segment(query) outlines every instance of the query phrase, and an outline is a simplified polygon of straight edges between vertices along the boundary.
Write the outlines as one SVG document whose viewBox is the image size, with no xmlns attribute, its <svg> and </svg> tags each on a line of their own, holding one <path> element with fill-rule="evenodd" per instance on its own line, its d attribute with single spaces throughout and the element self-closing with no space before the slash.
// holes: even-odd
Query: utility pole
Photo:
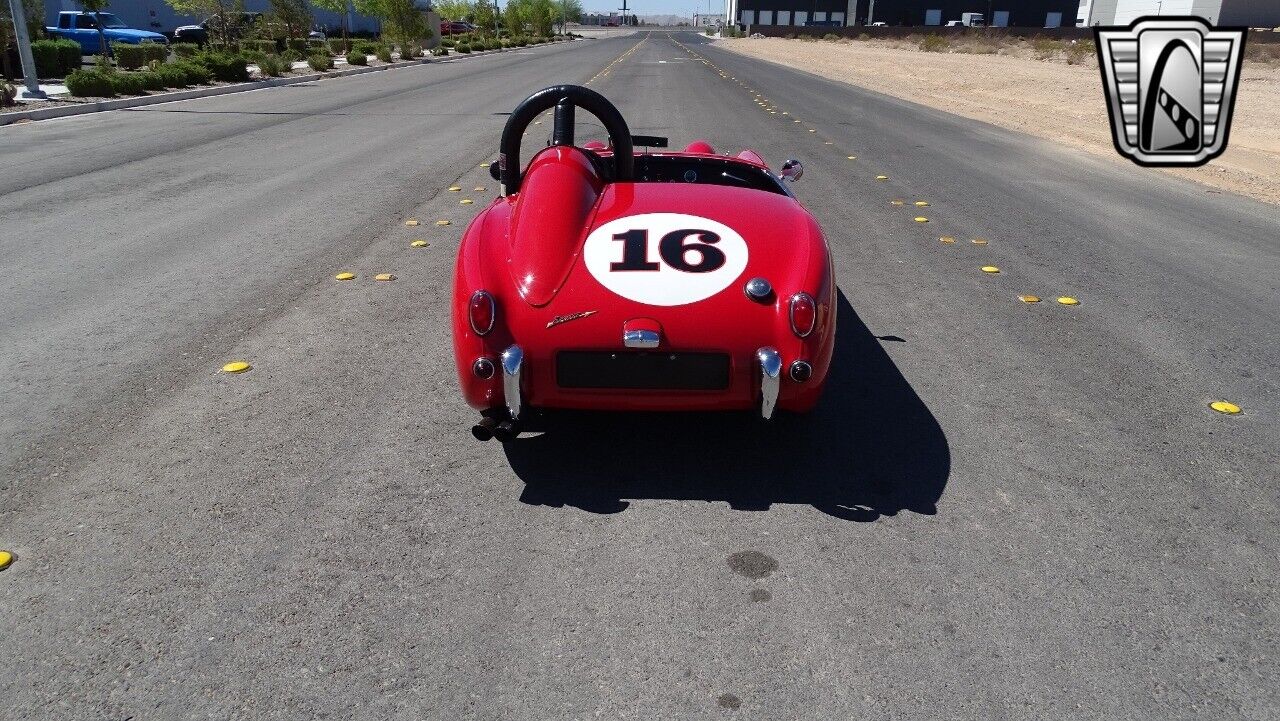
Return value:
<svg viewBox="0 0 1280 721">
<path fill-rule="evenodd" d="M 16 37 L 26 90 L 21 92 L 18 97 L 30 99 L 46 99 L 46 95 L 39 87 L 36 68 L 33 58 L 22 0 L 9 0 L 9 5 L 15 28 Z"/>
<path fill-rule="evenodd" d="M 622 13 L 620 25 L 625 27 L 627 24 L 627 0 L 623 0 L 621 9 Z"/>
<path fill-rule="evenodd" d="M 875 5 L 875 0 L 870 0 L 869 9 L 867 18 L 866 23 L 869 27 L 873 22 Z"/>
</svg>

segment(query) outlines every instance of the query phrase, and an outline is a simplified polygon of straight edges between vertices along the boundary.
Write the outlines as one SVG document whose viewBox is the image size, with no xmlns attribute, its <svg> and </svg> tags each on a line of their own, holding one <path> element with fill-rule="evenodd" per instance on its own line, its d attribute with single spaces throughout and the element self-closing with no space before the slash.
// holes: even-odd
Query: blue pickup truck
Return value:
<svg viewBox="0 0 1280 721">
<path fill-rule="evenodd" d="M 99 34 L 99 20 L 102 33 L 108 43 L 125 43 L 129 44 L 152 43 L 168 44 L 165 36 L 154 32 L 130 28 L 113 14 L 104 12 L 98 13 L 75 11 L 61 11 L 58 16 L 58 25 L 54 27 L 45 27 L 48 36 L 73 40 L 79 43 L 83 54 L 98 54 L 101 50 L 101 40 Z"/>
</svg>

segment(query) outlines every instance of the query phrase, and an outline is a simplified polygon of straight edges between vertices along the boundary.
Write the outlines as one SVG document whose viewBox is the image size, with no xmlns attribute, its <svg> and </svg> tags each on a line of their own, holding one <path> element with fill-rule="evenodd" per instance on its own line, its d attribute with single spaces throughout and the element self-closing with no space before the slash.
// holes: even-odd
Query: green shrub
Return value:
<svg viewBox="0 0 1280 721">
<path fill-rule="evenodd" d="M 124 95 L 140 95 L 145 94 L 145 84 L 139 73 L 129 72 L 114 72 L 106 75 L 111 85 L 114 93 Z"/>
<path fill-rule="evenodd" d="M 1032 44 L 1034 58 L 1040 60 L 1049 60 L 1056 56 L 1062 49 L 1062 43 L 1056 40 L 1041 37 L 1034 39 Z"/>
<path fill-rule="evenodd" d="M 65 83 L 71 95 L 78 97 L 111 97 L 115 95 L 112 81 L 109 73 L 97 69 L 93 70 L 74 70 L 65 77 Z"/>
<path fill-rule="evenodd" d="M 441 57 L 449 55 L 449 47 L 441 45 L 435 48 L 431 49 L 431 55 Z"/>
<path fill-rule="evenodd" d="M 210 83 L 214 77 L 213 72 L 206 66 L 193 60 L 182 60 L 168 65 L 184 74 L 184 85 L 202 85 Z"/>
<path fill-rule="evenodd" d="M 349 48 L 348 48 L 346 44 L 342 39 L 338 38 L 339 39 L 327 39 L 327 46 L 331 54 L 337 55 L 346 53 Z"/>
<path fill-rule="evenodd" d="M 379 45 L 368 40 L 354 40 L 352 43 L 352 50 L 365 55 L 375 55 Z"/>
<path fill-rule="evenodd" d="M 176 43 L 172 45 L 173 51 L 177 58 L 181 59 L 192 58 L 201 51 L 197 45 L 190 43 Z"/>
<path fill-rule="evenodd" d="M 447 48 L 453 47 L 456 45 L 456 41 L 450 38 L 446 38 L 441 41 L 440 46 Z"/>
<path fill-rule="evenodd" d="M 368 63 L 368 57 L 363 53 L 352 50 L 346 54 L 346 59 L 348 64 L 351 65 L 366 66 Z"/>
<path fill-rule="evenodd" d="M 486 42 L 486 49 L 491 50 L 496 50 L 502 48 L 501 41 L 496 39 L 491 39 Z"/>
<path fill-rule="evenodd" d="M 290 49 L 286 49 L 279 54 L 283 61 L 290 63 L 298 62 L 304 59 L 303 55 L 297 51 Z"/>
<path fill-rule="evenodd" d="M 256 50 L 241 50 L 240 55 L 245 58 L 248 63 L 255 64 L 260 66 L 263 61 L 267 56 L 267 53 Z"/>
<path fill-rule="evenodd" d="M 253 51 L 268 55 L 278 54 L 280 47 L 275 40 L 247 40 L 241 42 L 241 52 Z"/>
<path fill-rule="evenodd" d="M 920 50 L 927 52 L 944 52 L 949 48 L 950 44 L 948 39 L 938 35 L 931 34 L 925 36 L 920 42 L 919 46 Z"/>
<path fill-rule="evenodd" d="M 187 86 L 187 76 L 185 72 L 175 64 L 162 64 L 152 73 L 162 82 L 164 87 L 169 88 L 183 88 Z"/>
<path fill-rule="evenodd" d="M 1072 43 L 1066 47 L 1065 54 L 1067 63 L 1074 65 L 1083 62 L 1096 54 L 1096 47 L 1093 41 L 1089 40 L 1079 40 Z"/>
<path fill-rule="evenodd" d="M 312 69 L 318 71 L 326 71 L 332 69 L 334 65 L 333 58 L 326 53 L 314 53 L 307 58 L 307 62 Z"/>
<path fill-rule="evenodd" d="M 290 71 L 292 67 L 291 63 L 287 63 L 277 55 L 267 55 L 262 60 L 257 63 L 260 71 L 265 75 L 269 77 L 279 77 Z"/>
<path fill-rule="evenodd" d="M 415 45 L 409 45 L 401 48 L 401 58 L 404 60 L 409 60 L 422 57 L 423 53 L 422 49 Z"/>
<path fill-rule="evenodd" d="M 140 68 L 154 60 L 158 60 L 162 62 L 167 58 L 168 50 L 165 45 L 158 43 L 141 43 L 137 44 L 119 43 L 112 43 L 111 50 L 119 67 L 132 70 Z"/>
<path fill-rule="evenodd" d="M 390 47 L 385 45 L 377 46 L 376 53 L 377 59 L 384 63 L 388 63 L 392 62 L 392 52 Z"/>
<path fill-rule="evenodd" d="M 165 90 L 167 86 L 164 78 L 158 72 L 152 71 L 142 71 L 136 74 L 140 81 L 144 90 L 149 91 L 161 91 Z"/>
<path fill-rule="evenodd" d="M 63 77 L 70 72 L 79 68 L 82 60 L 80 44 L 74 41 L 61 39 L 44 39 L 31 42 L 31 48 L 37 71 L 37 76 L 43 78 Z"/>
<path fill-rule="evenodd" d="M 291 38 L 286 41 L 286 48 L 304 55 L 309 54 L 309 49 L 307 39 L 301 38 Z"/>
<path fill-rule="evenodd" d="M 455 47 L 456 51 L 461 54 L 470 54 L 471 50 L 470 44 L 462 43 Z"/>
<path fill-rule="evenodd" d="M 240 55 L 214 51 L 199 54 L 193 59 L 198 63 L 206 67 L 215 79 L 225 82 L 243 82 L 249 79 L 246 59 Z"/>
</svg>

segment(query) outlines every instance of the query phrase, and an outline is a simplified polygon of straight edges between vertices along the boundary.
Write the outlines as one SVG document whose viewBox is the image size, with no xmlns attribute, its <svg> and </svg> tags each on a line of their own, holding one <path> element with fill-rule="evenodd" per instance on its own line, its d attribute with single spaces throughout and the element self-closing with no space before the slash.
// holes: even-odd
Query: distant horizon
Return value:
<svg viewBox="0 0 1280 721">
<path fill-rule="evenodd" d="M 725 0 L 711 0 L 709 12 L 707 0 L 635 0 L 627 0 L 628 13 L 641 17 L 655 15 L 673 15 L 690 18 L 696 13 L 702 15 L 710 14 L 721 15 L 725 12 Z M 583 2 L 584 13 L 601 13 L 620 12 L 621 0 L 595 0 L 591 2 Z"/>
</svg>

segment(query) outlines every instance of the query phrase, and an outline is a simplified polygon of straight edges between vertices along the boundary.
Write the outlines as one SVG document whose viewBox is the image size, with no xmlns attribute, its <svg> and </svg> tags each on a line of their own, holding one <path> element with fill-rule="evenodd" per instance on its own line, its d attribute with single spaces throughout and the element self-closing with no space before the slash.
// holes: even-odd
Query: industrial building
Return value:
<svg viewBox="0 0 1280 721">
<path fill-rule="evenodd" d="M 1280 27 L 1280 0 L 1083 0 L 1080 15 L 1086 25 L 1116 26 L 1127 25 L 1138 18 L 1146 16 L 1195 16 L 1203 18 L 1213 25 L 1269 28 Z"/>
<path fill-rule="evenodd" d="M 939 26 L 961 19 L 961 13 L 982 13 L 988 26 L 1055 27 L 1075 25 L 1080 0 L 729 0 L 726 9 L 726 22 L 743 26 L 868 25 L 881 22 L 889 26 Z"/>
</svg>

